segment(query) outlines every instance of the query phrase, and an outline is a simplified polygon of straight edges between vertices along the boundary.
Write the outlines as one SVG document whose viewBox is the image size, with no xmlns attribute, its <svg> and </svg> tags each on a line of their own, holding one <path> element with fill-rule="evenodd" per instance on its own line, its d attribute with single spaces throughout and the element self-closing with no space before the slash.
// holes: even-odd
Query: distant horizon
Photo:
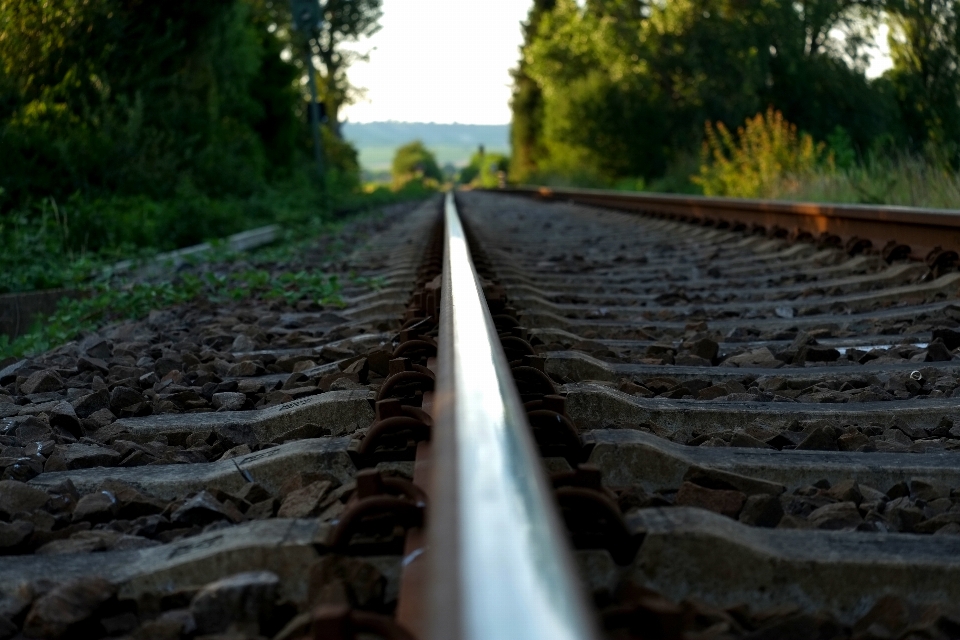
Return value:
<svg viewBox="0 0 960 640">
<path fill-rule="evenodd" d="M 352 96 L 356 101 L 341 108 L 341 117 L 351 122 L 362 123 L 396 121 L 460 124 L 496 125 L 510 120 L 510 100 L 513 82 L 510 71 L 518 65 L 523 38 L 521 24 L 527 17 L 533 0 L 488 0 L 481 4 L 464 0 L 383 0 L 382 28 L 371 37 L 344 47 L 369 58 L 355 61 L 347 71 L 350 83 L 362 90 Z M 469 24 L 469 28 L 451 28 Z"/>
<path fill-rule="evenodd" d="M 433 152 L 441 165 L 449 163 L 455 166 L 465 166 L 481 144 L 489 153 L 510 154 L 510 143 L 509 138 L 510 124 L 491 124 L 420 122 L 405 120 L 381 120 L 369 122 L 343 122 L 343 137 L 357 149 L 361 166 L 368 171 L 377 172 L 388 170 L 397 148 L 418 139 Z"/>
<path fill-rule="evenodd" d="M 348 124 L 418 124 L 441 125 L 473 126 L 494 127 L 510 126 L 511 122 L 493 123 L 474 123 L 453 121 L 447 122 L 443 122 L 420 120 L 397 120 L 393 119 L 379 120 L 371 120 L 355 121 L 347 119 L 341 121 L 341 125 Z"/>
</svg>

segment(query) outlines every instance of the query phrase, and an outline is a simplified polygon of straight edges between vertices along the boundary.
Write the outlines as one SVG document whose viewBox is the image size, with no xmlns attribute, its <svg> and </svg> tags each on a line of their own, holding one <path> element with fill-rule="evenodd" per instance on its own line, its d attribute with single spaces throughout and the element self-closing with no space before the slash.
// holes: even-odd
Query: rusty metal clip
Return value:
<svg viewBox="0 0 960 640">
<path fill-rule="evenodd" d="M 389 616 L 363 611 L 355 610 L 345 605 L 322 605 L 314 611 L 311 627 L 311 637 L 315 640 L 355 640 L 361 635 L 374 634 L 386 640 L 415 640 L 414 636 L 405 629 Z"/>
<path fill-rule="evenodd" d="M 382 477 L 379 471 L 364 469 L 357 474 L 357 489 L 348 501 L 345 510 L 335 522 L 335 527 L 329 538 L 328 546 L 339 552 L 346 553 L 351 551 L 349 547 L 351 540 L 365 525 L 380 529 L 377 533 L 390 535 L 397 525 L 405 529 L 422 526 L 426 504 L 426 494 L 411 482 L 400 478 Z M 396 545 L 388 542 L 361 546 L 361 551 L 382 553 L 387 550 L 402 553 L 403 540 Z"/>
<path fill-rule="evenodd" d="M 601 471 L 596 465 L 580 464 L 572 471 L 551 474 L 551 482 L 554 487 L 564 515 L 573 519 L 573 526 L 567 521 L 571 532 L 580 548 L 606 547 L 618 563 L 624 564 L 632 560 L 640 543 L 639 539 L 631 535 L 618 506 L 616 493 L 602 484 Z M 586 517 L 594 517 L 600 515 L 594 522 L 581 520 Z M 567 510 L 572 510 L 577 515 L 571 515 Z M 575 488 L 581 491 L 568 491 Z"/>
</svg>

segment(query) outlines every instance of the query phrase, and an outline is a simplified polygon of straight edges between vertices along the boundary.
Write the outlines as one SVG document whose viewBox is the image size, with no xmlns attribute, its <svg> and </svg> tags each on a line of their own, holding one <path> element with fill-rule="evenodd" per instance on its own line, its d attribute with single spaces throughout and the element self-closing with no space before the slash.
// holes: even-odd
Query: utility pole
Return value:
<svg viewBox="0 0 960 640">
<path fill-rule="evenodd" d="M 294 29 L 302 34 L 303 59 L 308 78 L 308 82 L 311 98 L 309 105 L 310 118 L 314 147 L 315 159 L 325 201 L 328 199 L 323 144 L 320 128 L 321 118 L 313 61 L 313 51 L 310 43 L 312 38 L 318 38 L 322 27 L 323 15 L 318 0 L 291 0 L 291 6 Z"/>
</svg>

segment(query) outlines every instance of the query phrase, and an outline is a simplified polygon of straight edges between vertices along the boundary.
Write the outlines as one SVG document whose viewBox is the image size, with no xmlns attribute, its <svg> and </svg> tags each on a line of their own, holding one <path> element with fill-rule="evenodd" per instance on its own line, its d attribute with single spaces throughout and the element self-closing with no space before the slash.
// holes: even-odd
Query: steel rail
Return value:
<svg viewBox="0 0 960 640">
<path fill-rule="evenodd" d="M 780 228 L 796 235 L 807 233 L 815 238 L 823 234 L 835 235 L 845 241 L 854 238 L 869 240 L 875 249 L 881 249 L 892 240 L 910 248 L 910 257 L 922 260 L 937 248 L 960 252 L 960 210 L 951 210 L 892 206 L 832 204 L 622 192 L 596 189 L 575 189 L 522 186 L 490 191 L 547 199 L 568 200 L 576 203 L 665 216 L 700 222 L 724 222 L 731 225 L 761 226 L 769 229 Z"/>
<path fill-rule="evenodd" d="M 436 419 L 431 445 L 430 507 L 427 520 L 428 591 L 427 596 L 427 637 L 433 640 L 499 640 L 510 639 L 541 640 L 591 639 L 599 637 L 578 578 L 569 544 L 527 423 L 527 419 L 484 297 L 452 193 L 447 193 L 445 205 L 445 250 L 441 303 L 437 383 L 434 399 Z"/>
</svg>

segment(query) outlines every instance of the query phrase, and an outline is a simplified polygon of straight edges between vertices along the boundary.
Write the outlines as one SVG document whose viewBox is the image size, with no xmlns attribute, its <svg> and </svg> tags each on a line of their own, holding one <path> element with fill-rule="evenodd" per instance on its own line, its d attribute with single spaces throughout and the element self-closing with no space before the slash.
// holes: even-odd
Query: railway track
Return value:
<svg viewBox="0 0 960 640">
<path fill-rule="evenodd" d="M 960 366 L 952 354 L 960 345 L 959 275 L 945 218 L 911 212 L 913 228 L 926 220 L 942 242 L 889 220 L 884 228 L 863 226 L 864 211 L 797 212 L 750 209 L 704 213 L 704 201 L 621 199 L 571 191 L 551 202 L 495 193 L 464 193 L 433 200 L 372 230 L 369 240 L 337 267 L 383 284 L 376 292 L 348 286 L 343 309 L 278 304 L 188 305 L 118 326 L 0 371 L 0 637 L 196 637 L 351 638 L 363 632 L 390 638 L 960 638 Z M 643 210 L 640 216 L 595 205 Z"/>
</svg>

